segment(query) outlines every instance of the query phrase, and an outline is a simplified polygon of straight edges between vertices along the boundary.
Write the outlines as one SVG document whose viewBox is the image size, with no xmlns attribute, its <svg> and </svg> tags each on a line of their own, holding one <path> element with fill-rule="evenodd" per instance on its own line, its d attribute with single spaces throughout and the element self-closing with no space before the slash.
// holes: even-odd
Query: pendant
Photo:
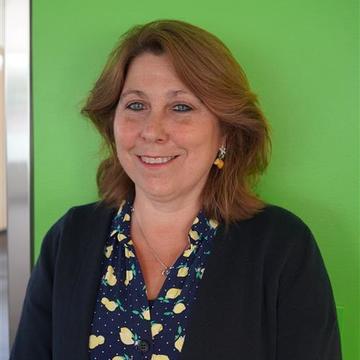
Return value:
<svg viewBox="0 0 360 360">
<path fill-rule="evenodd" d="M 167 268 L 163 270 L 162 273 L 166 278 L 168 276 L 170 272 L 170 268 Z"/>
</svg>

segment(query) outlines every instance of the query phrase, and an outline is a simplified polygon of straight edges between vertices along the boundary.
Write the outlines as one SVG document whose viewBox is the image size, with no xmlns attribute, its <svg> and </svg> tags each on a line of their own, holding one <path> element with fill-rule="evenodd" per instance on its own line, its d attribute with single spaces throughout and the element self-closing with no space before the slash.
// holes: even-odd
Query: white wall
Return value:
<svg viewBox="0 0 360 360">
<path fill-rule="evenodd" d="M 4 68 L 3 53 L 4 38 L 3 33 L 4 27 L 3 14 L 4 16 L 3 2 L 4 1 L 0 0 L 0 231 L 6 229 L 6 198 L 5 181 L 6 177 L 5 170 L 5 135 L 4 112 L 4 102 L 3 95 L 4 97 L 3 84 L 3 72 Z"/>
</svg>

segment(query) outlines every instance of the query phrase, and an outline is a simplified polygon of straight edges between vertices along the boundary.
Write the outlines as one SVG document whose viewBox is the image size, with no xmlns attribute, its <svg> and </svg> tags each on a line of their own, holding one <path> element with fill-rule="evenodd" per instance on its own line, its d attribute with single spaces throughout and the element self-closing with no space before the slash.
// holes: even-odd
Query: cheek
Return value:
<svg viewBox="0 0 360 360">
<path fill-rule="evenodd" d="M 118 149 L 119 148 L 127 148 L 133 146 L 134 143 L 138 133 L 138 129 L 136 127 L 121 119 L 115 119 L 114 124 L 114 131 L 115 141 Z"/>
<path fill-rule="evenodd" d="M 192 131 L 188 138 L 188 143 L 191 144 L 194 150 L 201 151 L 205 157 L 213 157 L 213 155 L 216 155 L 220 141 L 220 132 L 217 126 L 207 123 L 207 126 L 202 126 Z"/>
</svg>

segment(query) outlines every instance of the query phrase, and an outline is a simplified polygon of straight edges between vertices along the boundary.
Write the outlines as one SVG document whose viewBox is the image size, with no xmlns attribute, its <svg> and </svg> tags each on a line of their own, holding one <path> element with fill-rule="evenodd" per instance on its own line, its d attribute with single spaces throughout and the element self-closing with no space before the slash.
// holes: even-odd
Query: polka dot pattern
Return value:
<svg viewBox="0 0 360 360">
<path fill-rule="evenodd" d="M 151 301 L 147 300 L 146 287 L 130 234 L 131 214 L 132 204 L 129 198 L 123 201 L 117 213 L 112 222 L 110 235 L 106 242 L 102 264 L 103 274 L 99 288 L 89 338 L 89 354 L 91 360 L 128 360 L 132 359 L 171 360 L 178 359 L 185 341 L 188 321 L 191 315 L 191 307 L 196 298 L 196 293 L 205 270 L 206 261 L 211 251 L 212 241 L 219 223 L 212 219 L 208 220 L 202 210 L 197 215 L 189 232 L 190 245 L 177 259 L 170 270 L 157 299 Z"/>
</svg>

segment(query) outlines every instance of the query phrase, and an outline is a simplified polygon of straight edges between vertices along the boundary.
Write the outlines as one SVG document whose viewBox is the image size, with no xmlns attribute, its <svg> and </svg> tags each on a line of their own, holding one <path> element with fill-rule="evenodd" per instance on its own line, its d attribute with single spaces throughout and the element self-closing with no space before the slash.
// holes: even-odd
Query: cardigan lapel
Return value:
<svg viewBox="0 0 360 360">
<path fill-rule="evenodd" d="M 252 318 L 246 315 L 252 311 L 249 306 L 249 299 L 263 301 L 254 295 L 254 292 L 247 287 L 248 279 L 254 279 L 258 276 L 257 264 L 249 259 L 249 245 L 256 236 L 252 233 L 256 226 L 256 217 L 233 224 L 226 233 L 222 224 L 214 240 L 213 248 L 207 262 L 204 274 L 197 291 L 196 299 L 193 305 L 186 333 L 186 337 L 180 358 L 182 360 L 205 359 L 209 360 L 224 359 L 266 359 L 258 355 L 259 353 L 252 336 L 255 332 Z"/>
<path fill-rule="evenodd" d="M 80 250 L 83 254 L 77 266 L 74 270 L 77 274 L 72 290 L 69 294 L 68 300 L 68 312 L 65 326 L 63 330 L 67 332 L 64 336 L 64 348 L 60 351 L 63 355 L 61 359 L 67 359 L 85 360 L 89 359 L 88 350 L 89 336 L 91 328 L 91 323 L 101 275 L 101 263 L 104 247 L 109 231 L 112 219 L 116 210 L 105 206 L 100 203 L 94 206 L 94 210 L 85 215 L 80 221 L 74 221 L 74 224 L 80 224 L 79 226 L 74 225 L 71 236 L 73 243 L 78 242 L 82 246 Z"/>
<path fill-rule="evenodd" d="M 216 324 L 212 323 L 211 318 L 211 313 L 219 304 L 212 303 L 217 297 L 217 289 L 221 288 L 221 278 L 218 270 L 224 265 L 221 260 L 226 258 L 223 253 L 225 248 L 223 235 L 224 233 L 224 227 L 221 225 L 214 239 L 213 248 L 206 264 L 204 275 L 197 291 L 197 300 L 192 304 L 191 315 L 187 328 L 186 339 L 179 359 L 185 360 L 202 359 L 202 347 L 208 342 L 208 338 L 216 329 Z M 207 360 L 211 360 L 211 357 L 207 357 Z"/>
</svg>

